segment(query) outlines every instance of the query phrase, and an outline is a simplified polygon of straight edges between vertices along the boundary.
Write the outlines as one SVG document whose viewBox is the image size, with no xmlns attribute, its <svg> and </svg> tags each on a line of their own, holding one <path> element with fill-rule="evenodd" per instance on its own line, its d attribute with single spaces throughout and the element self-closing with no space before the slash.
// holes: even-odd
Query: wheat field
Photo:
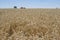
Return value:
<svg viewBox="0 0 60 40">
<path fill-rule="evenodd" d="M 0 40 L 60 40 L 60 9 L 0 9 Z"/>
</svg>

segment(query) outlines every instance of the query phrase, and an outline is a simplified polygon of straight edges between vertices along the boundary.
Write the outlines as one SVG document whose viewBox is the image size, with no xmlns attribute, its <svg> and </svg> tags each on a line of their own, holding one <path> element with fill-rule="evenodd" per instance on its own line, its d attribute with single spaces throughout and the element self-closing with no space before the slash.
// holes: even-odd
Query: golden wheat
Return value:
<svg viewBox="0 0 60 40">
<path fill-rule="evenodd" d="M 0 9 L 0 40 L 60 40 L 60 9 Z"/>
</svg>

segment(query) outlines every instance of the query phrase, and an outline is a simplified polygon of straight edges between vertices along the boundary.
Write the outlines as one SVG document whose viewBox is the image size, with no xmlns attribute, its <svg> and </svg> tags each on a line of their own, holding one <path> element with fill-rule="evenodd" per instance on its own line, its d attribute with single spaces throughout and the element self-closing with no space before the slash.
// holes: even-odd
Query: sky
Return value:
<svg viewBox="0 0 60 40">
<path fill-rule="evenodd" d="M 60 8 L 60 0 L 0 0 L 0 8 L 13 8 L 15 6 L 19 7 L 18 8 L 22 7 L 31 8 Z"/>
</svg>

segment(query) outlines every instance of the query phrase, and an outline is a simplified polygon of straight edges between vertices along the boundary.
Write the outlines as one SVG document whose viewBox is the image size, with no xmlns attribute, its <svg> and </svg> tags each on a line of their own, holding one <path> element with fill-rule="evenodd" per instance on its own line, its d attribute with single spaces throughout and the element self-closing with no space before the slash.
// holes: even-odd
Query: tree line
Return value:
<svg viewBox="0 0 60 40">
<path fill-rule="evenodd" d="M 24 7 L 20 7 L 20 9 L 27 9 Z M 14 8 L 17 8 L 17 6 L 14 6 Z"/>
</svg>

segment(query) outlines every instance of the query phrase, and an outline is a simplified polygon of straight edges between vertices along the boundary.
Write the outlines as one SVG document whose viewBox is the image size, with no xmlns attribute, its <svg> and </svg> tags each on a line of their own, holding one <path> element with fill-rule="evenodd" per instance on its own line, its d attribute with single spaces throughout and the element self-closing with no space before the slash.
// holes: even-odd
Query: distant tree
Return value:
<svg viewBox="0 0 60 40">
<path fill-rule="evenodd" d="M 23 9 L 23 7 L 20 8 Z"/>
<path fill-rule="evenodd" d="M 58 9 L 57 6 L 56 9 Z"/>
<path fill-rule="evenodd" d="M 24 7 L 20 7 L 20 9 L 27 9 Z"/>
<path fill-rule="evenodd" d="M 14 8 L 17 8 L 17 6 L 14 6 Z"/>
</svg>

